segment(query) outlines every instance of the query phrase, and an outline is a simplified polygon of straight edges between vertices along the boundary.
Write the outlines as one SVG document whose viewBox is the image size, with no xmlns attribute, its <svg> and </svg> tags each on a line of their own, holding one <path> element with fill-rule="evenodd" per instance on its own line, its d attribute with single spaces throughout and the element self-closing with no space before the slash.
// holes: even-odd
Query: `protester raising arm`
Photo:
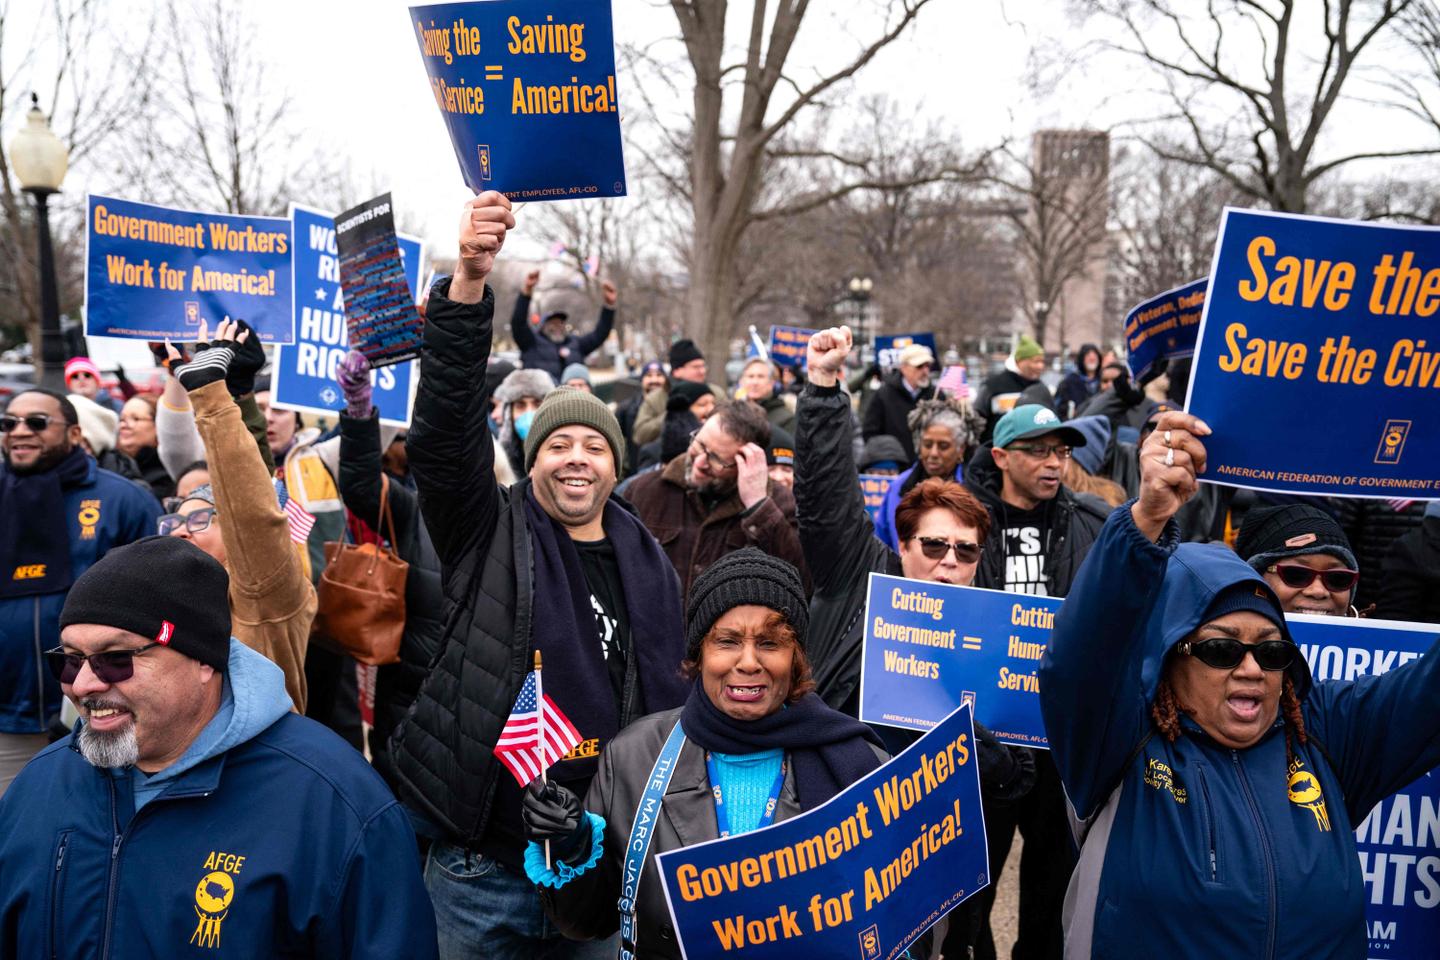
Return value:
<svg viewBox="0 0 1440 960">
<path fill-rule="evenodd" d="M 533 349 L 536 345 L 537 337 L 529 322 L 529 310 L 532 298 L 541 273 L 537 268 L 528 273 L 521 293 L 517 295 L 511 318 L 511 333 L 516 345 L 522 352 Z"/>
<path fill-rule="evenodd" d="M 614 328 L 618 298 L 618 290 L 610 280 L 602 281 L 603 305 L 595 327 L 589 332 L 577 337 L 582 363 L 584 357 L 598 349 L 606 340 Z"/>
</svg>

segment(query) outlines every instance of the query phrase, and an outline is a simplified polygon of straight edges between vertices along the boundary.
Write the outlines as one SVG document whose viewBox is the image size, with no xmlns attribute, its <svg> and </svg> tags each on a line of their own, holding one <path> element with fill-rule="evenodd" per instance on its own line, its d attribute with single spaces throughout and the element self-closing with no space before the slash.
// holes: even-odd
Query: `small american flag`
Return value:
<svg viewBox="0 0 1440 960">
<path fill-rule="evenodd" d="M 544 721 L 544 758 L 542 763 L 537 749 L 540 732 L 540 718 L 537 711 L 537 674 L 532 671 L 527 677 L 493 752 L 510 771 L 523 788 L 582 741 L 579 732 L 548 696 L 543 697 Z"/>
<path fill-rule="evenodd" d="M 288 521 L 290 536 L 294 543 L 305 543 L 316 521 L 314 516 L 296 501 L 289 497 L 285 481 L 281 479 L 275 479 L 274 483 L 278 502 Z"/>
</svg>

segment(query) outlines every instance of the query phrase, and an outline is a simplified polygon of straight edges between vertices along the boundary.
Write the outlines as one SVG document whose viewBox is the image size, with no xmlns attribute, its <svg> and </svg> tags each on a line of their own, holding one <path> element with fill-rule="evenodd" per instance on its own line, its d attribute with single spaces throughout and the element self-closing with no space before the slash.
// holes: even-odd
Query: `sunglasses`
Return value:
<svg viewBox="0 0 1440 960">
<path fill-rule="evenodd" d="M 6 414 L 0 417 L 0 433 L 9 433 L 13 431 L 23 422 L 28 429 L 35 433 L 40 433 L 46 430 L 54 423 L 64 422 L 59 418 L 44 414 L 30 414 L 22 416 Z"/>
<path fill-rule="evenodd" d="M 207 507 L 195 511 L 187 515 L 176 513 L 167 514 L 159 518 L 157 526 L 159 536 L 167 536 L 184 526 L 190 534 L 194 534 L 208 529 L 213 521 L 216 511 L 214 507 Z"/>
<path fill-rule="evenodd" d="M 965 564 L 978 562 L 981 554 L 981 547 L 978 543 L 962 541 L 951 542 L 943 538 L 927 537 L 913 537 L 920 542 L 922 554 L 929 560 L 941 560 L 953 549 L 957 562 Z"/>
<path fill-rule="evenodd" d="M 1253 644 L 1247 644 L 1235 639 L 1226 637 L 1214 637 L 1203 640 L 1182 642 L 1179 648 L 1182 654 L 1193 656 L 1208 666 L 1218 669 L 1234 669 L 1244 660 L 1246 653 L 1252 654 L 1256 662 L 1263 670 L 1272 672 L 1284 670 L 1292 664 L 1297 648 L 1293 643 L 1283 640 L 1268 640 Z"/>
<path fill-rule="evenodd" d="M 1358 571 L 1341 568 L 1319 570 L 1300 564 L 1273 564 L 1267 567 L 1267 572 L 1277 574 L 1285 585 L 1293 589 L 1306 589 L 1319 577 L 1325 588 L 1331 592 L 1343 592 L 1352 589 L 1358 580 Z"/>
<path fill-rule="evenodd" d="M 88 662 L 96 678 L 107 685 L 127 681 L 133 676 L 135 656 L 161 644 L 154 641 L 137 648 L 102 652 L 86 656 L 68 652 L 59 647 L 43 652 L 55 678 L 62 684 L 73 684 L 79 674 L 82 664 Z"/>
<path fill-rule="evenodd" d="M 1053 453 L 1062 461 L 1070 459 L 1072 455 L 1072 448 L 1068 445 L 1023 444 L 1016 443 L 1004 449 L 1018 451 L 1038 460 L 1048 460 Z"/>
</svg>

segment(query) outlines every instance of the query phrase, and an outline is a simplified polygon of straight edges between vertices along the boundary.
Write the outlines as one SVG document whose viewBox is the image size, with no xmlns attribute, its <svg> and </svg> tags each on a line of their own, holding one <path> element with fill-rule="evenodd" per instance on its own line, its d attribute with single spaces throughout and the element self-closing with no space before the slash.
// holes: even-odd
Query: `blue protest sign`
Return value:
<svg viewBox="0 0 1440 960">
<path fill-rule="evenodd" d="M 1187 409 L 1207 422 L 1215 433 L 1205 438 L 1208 481 L 1284 493 L 1340 496 L 1440 498 L 1440 359 L 1433 315 L 1440 310 L 1440 230 L 1230 209 L 1225 210 L 1192 368 Z M 1300 426 L 1323 418 L 1322 435 Z"/>
<path fill-rule="evenodd" d="M 768 351 L 771 361 L 780 366 L 799 367 L 804 366 L 810 337 L 817 331 L 811 329 L 789 326 L 772 326 L 769 332 Z"/>
<path fill-rule="evenodd" d="M 1190 357 L 1193 353 L 1204 304 L 1208 277 L 1164 292 L 1133 307 L 1126 316 L 1124 326 L 1127 348 L 1127 359 L 1131 375 L 1138 380 L 1143 379 L 1160 361 Z"/>
<path fill-rule="evenodd" d="M 295 238 L 294 263 L 295 345 L 277 348 L 272 365 L 272 404 L 276 407 L 332 417 L 345 406 L 335 376 L 336 368 L 348 351 L 348 326 L 340 284 L 339 261 L 333 222 L 329 213 L 293 204 L 291 210 Z M 409 424 L 416 360 L 383 367 L 372 372 L 373 400 L 383 423 L 405 427 Z M 419 239 L 400 236 L 399 245 L 407 280 L 413 292 L 418 286 L 424 247 Z"/>
<path fill-rule="evenodd" d="M 904 348 L 912 344 L 916 344 L 927 347 L 933 356 L 938 356 L 934 333 L 920 332 L 888 336 L 875 336 L 874 341 L 876 361 L 882 369 L 889 370 L 898 364 L 900 354 Z"/>
<path fill-rule="evenodd" d="M 873 524 L 877 520 L 884 497 L 895 477 L 890 475 L 881 475 L 863 474 L 858 477 L 864 501 L 865 508 L 870 517 Z"/>
<path fill-rule="evenodd" d="M 618 110 L 610 0 L 567 0 L 562 6 L 533 0 L 495 0 L 410 7 L 410 24 L 421 53 L 433 96 L 447 127 L 465 182 L 475 191 L 498 190 L 516 202 L 623 196 L 626 188 Z"/>
<path fill-rule="evenodd" d="M 87 335 L 152 340 L 194 341 L 202 319 L 212 331 L 226 316 L 246 320 L 264 343 L 293 342 L 291 291 L 291 233 L 288 219 L 188 211 L 91 194 L 88 198 L 85 294 Z"/>
<path fill-rule="evenodd" d="M 1419 960 L 1433 957 L 1440 938 L 1440 771 L 1432 771 L 1378 804 L 1356 828 L 1356 841 L 1366 892 L 1366 927 L 1369 943 L 1368 956 L 1377 960 Z M 1292 636 L 1302 649 L 1316 680 L 1353 680 L 1358 676 L 1385 673 L 1426 653 L 1440 634 L 1440 626 L 1392 621 L 1293 615 L 1286 616 Z"/>
<path fill-rule="evenodd" d="M 860 719 L 866 722 L 927 731 L 963 702 L 973 702 L 976 718 L 1006 744 L 1049 749 L 1039 705 L 1037 669 L 1062 600 L 1058 599 L 871 574 L 868 588 L 861 676 Z"/>
<path fill-rule="evenodd" d="M 739 953 L 751 960 L 805 957 L 859 957 L 863 960 L 894 960 L 928 928 L 990 881 L 971 714 L 968 706 L 955 711 L 891 761 L 811 812 L 757 831 L 663 853 L 657 860 L 673 922 L 685 960 L 707 960 Z"/>
</svg>

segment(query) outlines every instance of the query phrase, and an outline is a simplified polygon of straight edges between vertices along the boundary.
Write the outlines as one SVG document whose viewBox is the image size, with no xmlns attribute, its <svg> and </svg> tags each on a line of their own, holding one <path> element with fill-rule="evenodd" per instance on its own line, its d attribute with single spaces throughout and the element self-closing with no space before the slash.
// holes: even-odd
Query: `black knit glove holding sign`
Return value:
<svg viewBox="0 0 1440 960">
<path fill-rule="evenodd" d="M 227 379 L 238 352 L 249 338 L 249 330 L 240 330 L 240 324 L 227 318 L 217 326 L 215 340 L 207 342 L 207 324 L 202 321 L 193 358 L 188 362 L 180 363 L 181 355 L 175 347 L 167 343 L 167 352 L 171 361 L 170 370 L 189 393 L 209 384 Z M 249 380 L 253 389 L 253 373 Z"/>
<path fill-rule="evenodd" d="M 234 360 L 230 364 L 226 377 L 227 387 L 232 396 L 237 399 L 254 392 L 256 378 L 266 362 L 264 347 L 249 325 L 244 320 L 236 320 L 235 324 L 233 348 L 235 352 Z M 220 336 L 217 329 L 217 341 Z"/>
</svg>

